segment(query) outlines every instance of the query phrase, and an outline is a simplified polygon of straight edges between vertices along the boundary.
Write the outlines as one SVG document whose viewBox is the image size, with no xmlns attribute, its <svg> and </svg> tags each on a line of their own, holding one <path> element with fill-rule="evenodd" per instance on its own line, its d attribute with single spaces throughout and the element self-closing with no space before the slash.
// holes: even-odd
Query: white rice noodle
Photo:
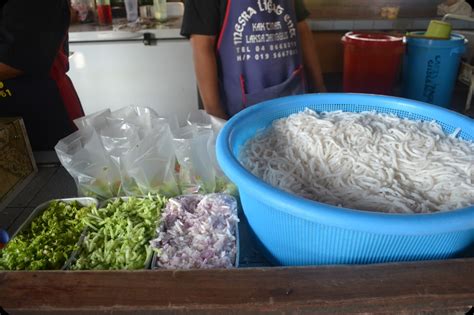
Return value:
<svg viewBox="0 0 474 315">
<path fill-rule="evenodd" d="M 393 115 L 379 114 L 374 112 L 352 113 L 339 111 L 319 114 L 311 110 L 307 110 L 273 122 L 272 126 L 248 141 L 241 152 L 240 160 L 247 169 L 271 185 L 306 198 L 333 205 L 362 210 L 396 213 L 427 213 L 451 210 L 474 205 L 474 143 L 455 138 L 460 129 L 448 137 L 437 122 L 424 122 L 398 118 Z"/>
</svg>

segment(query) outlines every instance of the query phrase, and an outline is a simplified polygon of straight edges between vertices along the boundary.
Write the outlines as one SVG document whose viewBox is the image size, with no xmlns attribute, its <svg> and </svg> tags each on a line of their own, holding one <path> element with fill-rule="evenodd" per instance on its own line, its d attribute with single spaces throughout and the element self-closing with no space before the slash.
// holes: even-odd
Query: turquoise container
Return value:
<svg viewBox="0 0 474 315">
<path fill-rule="evenodd" d="M 467 41 L 464 36 L 457 34 L 452 34 L 450 40 L 438 40 L 415 37 L 406 37 L 406 51 L 403 64 L 403 74 L 402 93 L 403 97 L 437 105 L 446 108 L 450 108 L 452 96 L 462 55 L 466 52 Z M 414 32 L 413 35 L 423 35 L 425 32 Z"/>
<path fill-rule="evenodd" d="M 270 126 L 273 121 L 302 111 L 308 108 L 318 112 L 344 111 L 358 113 L 368 111 L 391 114 L 412 120 L 435 121 L 441 125 L 445 134 L 452 134 L 459 128 L 458 138 L 474 142 L 474 120 L 468 117 L 441 107 L 406 99 L 383 96 L 362 94 L 330 94 L 309 94 L 276 99 L 264 102 L 247 108 L 231 118 L 225 125 L 219 134 L 216 146 L 217 159 L 223 171 L 238 188 L 244 213 L 251 229 L 268 260 L 279 265 L 299 265 L 361 264 L 409 261 L 436 260 L 474 255 L 474 205 L 457 210 L 427 214 L 393 214 L 381 212 L 362 211 L 334 206 L 306 199 L 271 186 L 245 169 L 238 159 L 243 145 L 258 132 Z"/>
</svg>

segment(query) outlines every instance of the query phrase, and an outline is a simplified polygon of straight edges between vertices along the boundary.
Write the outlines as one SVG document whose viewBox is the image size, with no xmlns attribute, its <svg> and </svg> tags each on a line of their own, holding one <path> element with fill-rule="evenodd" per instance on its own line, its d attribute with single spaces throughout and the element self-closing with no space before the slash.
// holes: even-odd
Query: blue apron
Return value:
<svg viewBox="0 0 474 315">
<path fill-rule="evenodd" d="M 298 35 L 294 0 L 228 0 L 226 14 L 217 45 L 219 84 L 221 101 L 229 115 L 233 115 L 248 106 L 267 100 L 279 97 L 306 93 L 306 88 Z"/>
</svg>

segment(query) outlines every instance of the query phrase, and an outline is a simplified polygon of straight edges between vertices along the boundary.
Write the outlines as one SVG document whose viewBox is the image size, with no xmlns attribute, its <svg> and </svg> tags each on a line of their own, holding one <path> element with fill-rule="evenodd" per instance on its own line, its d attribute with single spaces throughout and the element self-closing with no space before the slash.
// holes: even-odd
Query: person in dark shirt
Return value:
<svg viewBox="0 0 474 315">
<path fill-rule="evenodd" d="M 235 114 L 246 107 L 265 100 L 283 96 L 313 92 L 322 92 L 326 91 L 312 33 L 305 21 L 309 14 L 301 0 L 186 0 L 181 34 L 190 38 L 199 90 L 205 109 L 209 114 L 225 119 Z"/>
<path fill-rule="evenodd" d="M 72 83 L 65 73 L 69 70 L 68 55 L 68 31 L 70 20 L 70 4 L 68 0 L 33 1 L 29 0 L 8 0 L 0 2 L 0 117 L 15 116 L 21 116 L 24 120 L 30 142 L 34 150 L 50 150 L 61 139 L 75 130 L 72 120 L 84 115 L 83 111 L 78 97 Z"/>
</svg>

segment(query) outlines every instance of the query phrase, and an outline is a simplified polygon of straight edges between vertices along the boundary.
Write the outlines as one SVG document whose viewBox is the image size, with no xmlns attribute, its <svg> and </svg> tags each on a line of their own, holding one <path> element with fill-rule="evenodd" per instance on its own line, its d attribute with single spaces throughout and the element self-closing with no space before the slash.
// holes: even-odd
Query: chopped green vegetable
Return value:
<svg viewBox="0 0 474 315">
<path fill-rule="evenodd" d="M 125 195 L 130 196 L 145 196 L 149 194 L 158 194 L 167 197 L 174 197 L 180 194 L 179 186 L 174 182 L 150 182 L 146 186 L 138 184 L 133 178 L 127 177 L 124 178 L 123 184 L 123 188 Z"/>
<path fill-rule="evenodd" d="M 228 177 L 222 176 L 217 176 L 216 179 L 216 187 L 215 192 L 218 193 L 224 193 L 229 194 L 235 197 L 239 196 L 238 195 L 238 191 L 236 185 L 227 178 Z"/>
<path fill-rule="evenodd" d="M 81 247 L 77 261 L 72 265 L 71 269 L 78 270 L 133 270 L 146 268 L 149 264 L 153 253 L 149 241 L 155 236 L 155 232 L 162 209 L 166 203 L 166 198 L 159 196 L 154 197 L 150 195 L 146 198 L 140 198 L 130 197 L 126 200 L 118 199 L 108 204 L 105 208 L 95 209 L 84 219 L 84 223 L 88 228 L 88 232 Z"/>
<path fill-rule="evenodd" d="M 79 190 L 81 195 L 88 197 L 96 198 L 100 200 L 105 200 L 114 197 L 122 195 L 122 184 L 119 180 L 112 183 L 107 182 L 107 181 L 99 179 L 91 183 L 78 183 Z"/>
<path fill-rule="evenodd" d="M 96 207 L 83 207 L 77 202 L 67 203 L 60 201 L 53 201 L 39 216 L 35 218 L 27 228 L 22 231 L 8 243 L 6 248 L 0 251 L 0 270 L 56 270 L 61 269 L 73 251 L 77 249 L 76 245 L 84 228 L 83 218 Z"/>
</svg>

